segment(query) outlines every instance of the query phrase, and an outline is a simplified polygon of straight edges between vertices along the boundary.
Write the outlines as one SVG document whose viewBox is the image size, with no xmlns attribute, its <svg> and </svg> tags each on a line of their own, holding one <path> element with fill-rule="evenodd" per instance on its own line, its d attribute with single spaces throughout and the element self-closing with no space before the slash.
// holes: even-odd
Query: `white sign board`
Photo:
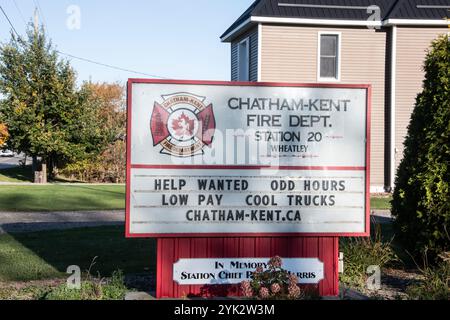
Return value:
<svg viewBox="0 0 450 320">
<path fill-rule="evenodd" d="M 351 86 L 321 87 L 317 85 L 238 84 L 234 83 L 130 80 L 128 91 L 127 219 L 127 235 L 133 237 L 207 236 L 242 235 L 368 235 L 368 158 L 370 86 Z"/>
<path fill-rule="evenodd" d="M 180 285 L 215 285 L 238 284 L 245 280 L 250 280 L 253 273 L 259 266 L 265 270 L 268 268 L 268 258 L 231 258 L 221 259 L 181 259 L 173 265 L 173 280 Z M 324 278 L 323 263 L 316 258 L 283 258 L 283 268 L 298 277 L 298 284 L 316 284 Z"/>
</svg>

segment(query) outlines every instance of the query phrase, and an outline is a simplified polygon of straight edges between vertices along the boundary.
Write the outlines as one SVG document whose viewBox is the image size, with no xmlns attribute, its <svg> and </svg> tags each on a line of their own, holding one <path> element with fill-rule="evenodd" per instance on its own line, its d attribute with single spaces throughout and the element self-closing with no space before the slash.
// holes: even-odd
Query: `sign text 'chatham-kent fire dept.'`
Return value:
<svg viewBox="0 0 450 320">
<path fill-rule="evenodd" d="M 329 86 L 260 84 L 254 85 L 209 82 L 153 81 L 130 80 L 128 94 L 127 229 L 128 236 L 163 237 L 167 236 L 262 235 L 364 235 L 368 232 L 367 219 L 368 166 L 369 106 L 370 86 Z"/>
</svg>

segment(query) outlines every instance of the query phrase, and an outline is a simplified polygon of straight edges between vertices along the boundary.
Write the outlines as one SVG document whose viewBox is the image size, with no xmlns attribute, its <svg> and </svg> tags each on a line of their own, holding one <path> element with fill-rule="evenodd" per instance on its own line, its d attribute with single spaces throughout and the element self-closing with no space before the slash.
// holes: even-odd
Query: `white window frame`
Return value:
<svg viewBox="0 0 450 320">
<path fill-rule="evenodd" d="M 238 81 L 250 81 L 250 41 L 249 36 L 238 43 L 237 54 L 238 55 L 237 60 L 237 71 Z M 241 53 L 240 46 L 244 43 L 246 44 L 247 52 L 247 58 L 245 62 L 246 64 L 247 75 L 247 79 L 242 79 L 241 70 L 241 60 L 240 51 Z"/>
<path fill-rule="evenodd" d="M 342 36 L 341 32 L 331 31 L 319 31 L 318 34 L 318 38 L 317 45 L 318 49 L 317 54 L 317 81 L 320 82 L 340 82 L 341 80 L 341 50 Z M 336 78 L 332 77 L 321 77 L 321 36 L 324 35 L 336 35 L 338 36 L 337 49 L 337 73 Z"/>
</svg>

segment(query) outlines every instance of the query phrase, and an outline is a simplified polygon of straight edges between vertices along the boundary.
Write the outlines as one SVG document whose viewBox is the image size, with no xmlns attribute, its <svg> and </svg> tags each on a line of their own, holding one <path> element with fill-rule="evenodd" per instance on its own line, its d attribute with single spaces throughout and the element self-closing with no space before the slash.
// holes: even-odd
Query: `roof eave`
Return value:
<svg viewBox="0 0 450 320">
<path fill-rule="evenodd" d="M 249 17 L 249 18 L 235 28 L 230 31 L 227 33 L 221 36 L 221 38 L 220 38 L 222 42 L 231 42 L 235 37 L 237 35 L 243 30 L 247 28 L 251 24 L 252 20 L 252 17 Z"/>
<path fill-rule="evenodd" d="M 248 28 L 251 24 L 264 23 L 287 24 L 312 25 L 340 26 L 361 27 L 377 27 L 398 25 L 411 26 L 447 26 L 450 22 L 446 19 L 388 19 L 381 21 L 353 20 L 323 19 L 293 18 L 275 17 L 251 16 L 231 31 L 221 37 L 221 42 L 231 42 L 238 35 Z"/>
<path fill-rule="evenodd" d="M 243 31 L 253 24 L 265 23 L 284 24 L 316 25 L 339 26 L 353 26 L 376 27 L 381 27 L 382 23 L 379 21 L 355 20 L 348 20 L 316 19 L 296 18 L 274 17 L 252 16 L 247 19 L 242 23 L 232 30 L 220 38 L 222 42 L 230 42 L 238 35 Z"/>
<path fill-rule="evenodd" d="M 304 18 L 299 18 L 277 17 L 270 17 L 256 16 L 252 16 L 251 19 L 252 22 L 261 23 L 289 24 L 314 25 L 340 26 L 354 26 L 375 27 L 383 25 L 381 21 L 355 20 L 333 19 L 326 19 Z"/>
<path fill-rule="evenodd" d="M 444 18 L 445 19 L 387 19 L 383 21 L 383 26 L 448 26 L 450 23 L 450 21 Z"/>
</svg>

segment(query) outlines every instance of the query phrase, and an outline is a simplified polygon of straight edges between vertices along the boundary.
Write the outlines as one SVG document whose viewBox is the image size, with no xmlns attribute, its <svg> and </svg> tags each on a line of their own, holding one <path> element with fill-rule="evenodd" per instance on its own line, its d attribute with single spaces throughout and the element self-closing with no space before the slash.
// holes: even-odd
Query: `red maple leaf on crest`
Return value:
<svg viewBox="0 0 450 320">
<path fill-rule="evenodd" d="M 172 128 L 178 136 L 189 136 L 193 135 L 194 128 L 195 124 L 195 120 L 192 120 L 187 116 L 183 113 L 182 112 L 181 116 L 176 119 L 175 118 L 172 122 Z"/>
</svg>

